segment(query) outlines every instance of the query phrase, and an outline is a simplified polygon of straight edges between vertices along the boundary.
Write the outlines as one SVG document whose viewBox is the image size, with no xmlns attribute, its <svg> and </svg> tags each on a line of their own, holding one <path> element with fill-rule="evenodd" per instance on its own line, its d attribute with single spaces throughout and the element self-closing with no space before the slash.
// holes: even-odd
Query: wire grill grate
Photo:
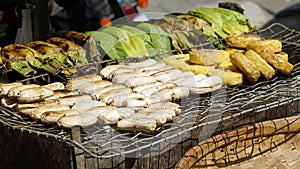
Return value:
<svg viewBox="0 0 300 169">
<path fill-rule="evenodd" d="M 288 77 L 277 72 L 277 77 L 269 81 L 261 81 L 255 84 L 244 84 L 240 86 L 232 87 L 224 87 L 209 94 L 201 95 L 193 95 L 181 102 L 183 112 L 177 117 L 173 123 L 168 123 L 158 128 L 155 135 L 151 135 L 143 133 L 136 133 L 122 132 L 115 130 L 113 126 L 103 126 L 97 125 L 87 128 L 82 131 L 82 143 L 78 143 L 72 140 L 70 135 L 70 131 L 59 128 L 55 126 L 48 126 L 25 117 L 21 117 L 15 112 L 0 107 L 0 122 L 9 127 L 19 130 L 55 138 L 60 141 L 64 141 L 68 145 L 75 146 L 85 151 L 88 157 L 103 159 L 116 157 L 120 156 L 123 157 L 127 156 L 140 158 L 158 155 L 171 149 L 179 143 L 185 142 L 192 139 L 198 140 L 202 140 L 214 134 L 243 125 L 256 122 L 263 120 L 292 115 L 299 112 L 300 88 L 300 67 L 299 63 L 300 53 L 300 33 L 290 29 L 280 24 L 274 24 L 269 27 L 259 32 L 262 37 L 278 39 L 283 42 L 283 50 L 289 54 L 289 61 L 295 65 L 293 73 Z M 46 80 L 48 78 L 41 76 Z"/>
</svg>

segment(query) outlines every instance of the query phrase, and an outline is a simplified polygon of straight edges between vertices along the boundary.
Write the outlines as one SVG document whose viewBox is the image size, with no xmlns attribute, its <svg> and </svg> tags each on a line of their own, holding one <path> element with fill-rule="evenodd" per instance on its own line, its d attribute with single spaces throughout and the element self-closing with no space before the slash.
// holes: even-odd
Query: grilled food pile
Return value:
<svg viewBox="0 0 300 169">
<path fill-rule="evenodd" d="M 281 41 L 274 39 L 262 39 L 258 37 L 250 35 L 231 35 L 226 37 L 226 43 L 230 47 L 226 50 L 230 52 L 230 58 L 234 66 L 236 66 L 245 76 L 250 82 L 255 82 L 262 76 L 268 80 L 272 78 L 275 74 L 277 70 L 285 75 L 290 75 L 294 67 L 288 60 L 288 54 L 282 51 L 282 45 Z"/>
<path fill-rule="evenodd" d="M 64 75 L 69 76 L 73 75 L 77 70 L 73 67 L 76 65 L 83 65 L 88 63 L 86 55 L 86 51 L 79 45 L 70 40 L 64 38 L 58 37 L 53 37 L 43 41 L 38 40 L 30 42 L 27 44 L 12 44 L 5 46 L 1 49 L 1 57 L 0 64 L 5 67 L 6 71 L 13 71 L 17 72 L 24 77 L 36 75 L 42 72 L 46 72 L 52 74 L 54 74 L 61 70 Z"/>
<path fill-rule="evenodd" d="M 60 82 L 55 82 L 47 85 L 29 84 L 25 84 L 17 82 L 4 84 L 0 84 L 1 103 L 3 107 L 14 109 L 23 116 L 27 116 L 34 120 L 38 120 L 46 124 L 56 124 L 64 128 L 70 128 L 74 126 L 86 127 L 96 124 L 109 124 L 115 126 L 119 130 L 140 131 L 153 133 L 157 127 L 172 121 L 181 112 L 180 105 L 174 102 L 186 98 L 192 93 L 205 93 L 220 88 L 222 84 L 221 79 L 216 76 L 208 77 L 204 75 L 195 75 L 191 72 L 183 72 L 162 62 L 157 62 L 151 58 L 142 62 L 130 63 L 126 65 L 111 65 L 104 68 L 97 74 L 90 74 L 76 77 L 68 81 L 65 85 Z"/>
</svg>

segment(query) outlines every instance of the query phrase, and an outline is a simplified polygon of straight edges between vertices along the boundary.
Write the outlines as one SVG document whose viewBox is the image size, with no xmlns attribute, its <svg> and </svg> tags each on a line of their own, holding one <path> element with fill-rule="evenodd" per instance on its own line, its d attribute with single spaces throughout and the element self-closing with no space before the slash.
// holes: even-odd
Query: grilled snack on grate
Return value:
<svg viewBox="0 0 300 169">
<path fill-rule="evenodd" d="M 259 70 L 255 64 L 251 61 L 243 54 L 239 52 L 235 52 L 230 55 L 232 63 L 240 69 L 245 75 L 248 80 L 252 82 L 256 82 L 260 76 L 261 74 Z"/>
<path fill-rule="evenodd" d="M 248 44 L 254 42 L 252 41 L 260 40 L 261 38 L 257 36 L 251 35 L 229 35 L 224 39 L 226 40 L 226 44 L 231 47 L 238 48 L 246 48 Z"/>
<path fill-rule="evenodd" d="M 21 102 L 29 103 L 30 102 L 42 101 L 47 98 L 53 96 L 54 93 L 53 90 L 50 89 L 46 87 L 43 87 L 39 86 L 41 87 L 26 88 L 28 89 L 21 90 L 19 95 L 18 100 Z"/>
<path fill-rule="evenodd" d="M 245 54 L 246 57 L 256 65 L 259 70 L 264 76 L 267 80 L 271 79 L 275 74 L 275 70 L 268 64 L 266 60 L 265 60 L 258 54 L 256 52 L 252 50 L 247 50 Z"/>
<path fill-rule="evenodd" d="M 282 50 L 282 44 L 279 40 L 273 39 L 267 39 L 265 40 L 258 40 L 252 41 L 252 42 L 247 44 L 246 48 L 248 49 L 246 50 L 253 50 L 258 53 L 260 54 L 265 51 L 272 51 L 274 53 L 281 52 Z"/>
</svg>

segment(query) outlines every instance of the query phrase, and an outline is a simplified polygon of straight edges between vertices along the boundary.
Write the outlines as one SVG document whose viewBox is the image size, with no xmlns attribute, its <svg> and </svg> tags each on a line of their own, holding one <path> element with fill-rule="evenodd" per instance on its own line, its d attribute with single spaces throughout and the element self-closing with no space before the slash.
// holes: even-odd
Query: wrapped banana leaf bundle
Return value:
<svg viewBox="0 0 300 169">
<path fill-rule="evenodd" d="M 252 32 L 257 29 L 256 28 L 254 24 L 243 14 L 237 11 L 219 7 L 220 8 L 208 8 L 201 7 L 190 10 L 186 14 L 194 16 L 204 20 L 209 23 L 214 32 L 220 37 L 224 39 L 225 38 L 229 35 L 239 35 L 245 33 Z"/>
<path fill-rule="evenodd" d="M 42 62 L 45 63 L 49 64 L 57 70 L 61 68 L 65 68 L 66 69 L 62 69 L 62 73 L 66 75 L 66 76 L 70 76 L 76 72 L 76 70 L 77 69 L 73 68 L 74 64 L 67 55 L 65 55 L 62 51 L 62 49 L 55 45 L 47 42 L 41 41 L 34 41 L 29 43 L 26 45 L 36 50 L 42 54 Z"/>
<path fill-rule="evenodd" d="M 71 41 L 64 38 L 57 37 L 54 37 L 50 38 L 46 41 L 57 46 L 62 49 L 62 52 L 69 57 L 71 61 L 72 61 L 74 65 L 79 66 L 84 65 L 88 63 L 88 59 L 86 57 L 86 51 L 79 45 Z"/>
<path fill-rule="evenodd" d="M 49 73 L 53 73 L 58 69 L 52 66 L 53 65 L 48 64 L 47 59 L 43 58 L 42 54 L 35 50 L 27 46 L 20 44 L 12 44 L 4 47 L 3 47 L 1 56 L 7 68 L 7 70 L 14 70 L 18 72 L 24 76 L 33 75 L 37 73 L 36 69 L 40 69 L 45 71 Z"/>
</svg>

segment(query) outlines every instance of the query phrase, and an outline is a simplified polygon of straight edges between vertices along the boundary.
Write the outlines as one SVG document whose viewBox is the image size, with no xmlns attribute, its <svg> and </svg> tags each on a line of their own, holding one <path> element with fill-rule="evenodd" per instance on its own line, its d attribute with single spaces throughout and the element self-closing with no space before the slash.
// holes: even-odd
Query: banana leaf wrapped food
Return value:
<svg viewBox="0 0 300 169">
<path fill-rule="evenodd" d="M 62 49 L 63 53 L 67 55 L 71 60 L 74 64 L 74 65 L 79 66 L 84 65 L 88 63 L 88 61 L 86 57 L 86 51 L 79 45 L 71 41 L 64 38 L 57 37 L 54 37 L 50 38 L 46 41 L 52 44 L 56 45 Z"/>
<path fill-rule="evenodd" d="M 26 45 L 36 50 L 42 54 L 43 62 L 46 62 L 51 65 L 56 69 L 62 68 L 66 68 L 67 69 L 63 69 L 63 73 L 67 76 L 69 76 L 76 72 L 76 70 L 77 69 L 73 68 L 74 64 L 70 59 L 68 56 L 63 53 L 61 48 L 53 44 L 47 42 L 41 41 L 33 41 L 29 43 Z"/>
<path fill-rule="evenodd" d="M 33 75 L 37 73 L 37 69 L 45 70 L 46 72 L 53 73 L 56 71 L 56 68 L 49 64 L 47 62 L 42 56 L 39 52 L 27 46 L 20 44 L 11 44 L 4 47 L 3 47 L 1 56 L 4 60 L 6 66 L 8 70 L 14 70 L 18 72 L 24 76 Z"/>
</svg>

